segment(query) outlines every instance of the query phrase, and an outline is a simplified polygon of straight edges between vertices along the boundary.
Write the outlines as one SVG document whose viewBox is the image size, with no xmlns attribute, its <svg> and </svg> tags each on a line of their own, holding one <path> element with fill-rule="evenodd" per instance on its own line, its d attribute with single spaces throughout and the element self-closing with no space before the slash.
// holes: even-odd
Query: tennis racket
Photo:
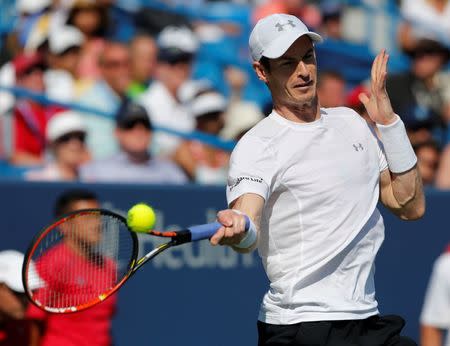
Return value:
<svg viewBox="0 0 450 346">
<path fill-rule="evenodd" d="M 217 222 L 194 226 L 178 231 L 161 231 L 149 230 L 146 234 L 168 239 L 141 258 L 138 258 L 138 238 L 135 232 L 130 230 L 123 216 L 104 209 L 86 209 L 70 213 L 60 218 L 36 235 L 26 253 L 22 273 L 23 282 L 27 296 L 38 307 L 48 312 L 64 314 L 87 309 L 103 301 L 115 292 L 140 268 L 148 261 L 168 248 L 186 243 L 210 238 L 222 225 Z M 249 218 L 245 221 L 247 231 L 249 226 Z M 42 287 L 31 291 L 30 287 Z M 29 263 L 34 263 L 34 267 Z"/>
</svg>

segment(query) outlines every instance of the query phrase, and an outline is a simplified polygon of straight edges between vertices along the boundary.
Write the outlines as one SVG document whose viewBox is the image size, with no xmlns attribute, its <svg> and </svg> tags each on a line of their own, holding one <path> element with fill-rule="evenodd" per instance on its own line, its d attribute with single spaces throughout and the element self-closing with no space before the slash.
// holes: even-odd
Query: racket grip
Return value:
<svg viewBox="0 0 450 346">
<path fill-rule="evenodd" d="M 222 225 L 222 224 L 218 222 L 215 222 L 211 223 L 201 225 L 193 226 L 192 226 L 188 229 L 191 233 L 191 241 L 196 241 L 206 239 L 208 239 L 212 237 Z M 250 224 L 250 219 L 245 214 L 245 231 L 249 230 Z"/>
</svg>

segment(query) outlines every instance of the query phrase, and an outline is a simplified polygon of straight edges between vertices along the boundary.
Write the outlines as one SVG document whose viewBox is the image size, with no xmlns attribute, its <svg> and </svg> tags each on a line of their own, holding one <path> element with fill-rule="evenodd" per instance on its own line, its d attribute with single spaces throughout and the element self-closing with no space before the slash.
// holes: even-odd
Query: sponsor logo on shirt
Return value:
<svg viewBox="0 0 450 346">
<path fill-rule="evenodd" d="M 259 177 L 243 176 L 236 178 L 229 178 L 228 181 L 228 186 L 230 191 L 231 191 L 243 181 L 248 181 L 258 183 L 263 183 L 263 179 Z"/>
</svg>

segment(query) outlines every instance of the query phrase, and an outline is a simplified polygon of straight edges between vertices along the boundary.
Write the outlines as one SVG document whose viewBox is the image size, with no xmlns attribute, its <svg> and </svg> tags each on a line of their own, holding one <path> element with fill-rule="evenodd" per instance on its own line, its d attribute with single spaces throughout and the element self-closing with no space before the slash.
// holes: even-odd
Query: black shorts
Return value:
<svg viewBox="0 0 450 346">
<path fill-rule="evenodd" d="M 280 345 L 301 346 L 379 346 L 383 345 L 390 346 L 418 346 L 413 340 L 399 335 L 406 322 L 400 316 L 391 315 L 387 316 L 373 316 L 363 320 L 324 321 L 312 322 L 306 322 L 290 325 L 277 325 L 269 324 L 258 321 L 258 333 L 259 337 L 258 346 L 276 346 Z"/>
</svg>

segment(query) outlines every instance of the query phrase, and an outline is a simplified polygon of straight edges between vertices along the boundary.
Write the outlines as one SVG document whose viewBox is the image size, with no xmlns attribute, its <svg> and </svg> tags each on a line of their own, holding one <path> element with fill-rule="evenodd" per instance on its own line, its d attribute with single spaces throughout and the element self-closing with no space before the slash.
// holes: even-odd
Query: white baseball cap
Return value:
<svg viewBox="0 0 450 346">
<path fill-rule="evenodd" d="M 80 30 L 77 27 L 65 25 L 53 30 L 49 34 L 49 49 L 51 53 L 56 54 L 60 54 L 69 48 L 74 47 L 80 47 L 84 42 L 84 36 Z"/>
<path fill-rule="evenodd" d="M 264 56 L 270 59 L 276 59 L 283 55 L 296 40 L 302 36 L 305 35 L 309 36 L 313 42 L 322 42 L 323 40 L 319 34 L 309 31 L 305 24 L 295 16 L 286 14 L 273 14 L 258 21 L 252 31 L 249 38 L 249 46 L 251 55 L 254 61 L 259 61 L 263 55 Z"/>
<path fill-rule="evenodd" d="M 30 14 L 39 12 L 48 7 L 52 4 L 52 0 L 18 0 L 16 4 L 16 9 L 21 13 L 28 13 Z"/>
<path fill-rule="evenodd" d="M 208 113 L 225 112 L 227 108 L 228 104 L 227 100 L 220 94 L 216 92 L 207 92 L 196 97 L 192 100 L 190 104 L 190 108 L 191 114 L 195 117 L 199 117 Z"/>
<path fill-rule="evenodd" d="M 86 132 L 86 127 L 83 120 L 82 116 L 76 112 L 70 110 L 55 114 L 49 121 L 47 125 L 46 134 L 47 141 L 52 142 L 64 135 L 73 132 Z"/>
<path fill-rule="evenodd" d="M 157 41 L 159 49 L 159 55 L 160 59 L 165 60 L 171 60 L 171 59 L 181 55 L 191 55 L 195 54 L 198 49 L 199 45 L 199 41 L 194 32 L 185 26 L 180 27 L 172 26 L 168 26 L 161 31 L 158 36 Z"/>
<path fill-rule="evenodd" d="M 25 290 L 22 281 L 22 268 L 24 260 L 24 255 L 18 251 L 12 250 L 6 250 L 0 252 L 0 282 L 5 283 L 8 287 L 14 291 L 19 292 L 24 292 Z M 43 280 L 38 276 L 35 266 L 31 261 L 28 273 L 30 280 L 31 278 L 29 288 L 32 290 L 42 287 L 44 284 Z"/>
</svg>

